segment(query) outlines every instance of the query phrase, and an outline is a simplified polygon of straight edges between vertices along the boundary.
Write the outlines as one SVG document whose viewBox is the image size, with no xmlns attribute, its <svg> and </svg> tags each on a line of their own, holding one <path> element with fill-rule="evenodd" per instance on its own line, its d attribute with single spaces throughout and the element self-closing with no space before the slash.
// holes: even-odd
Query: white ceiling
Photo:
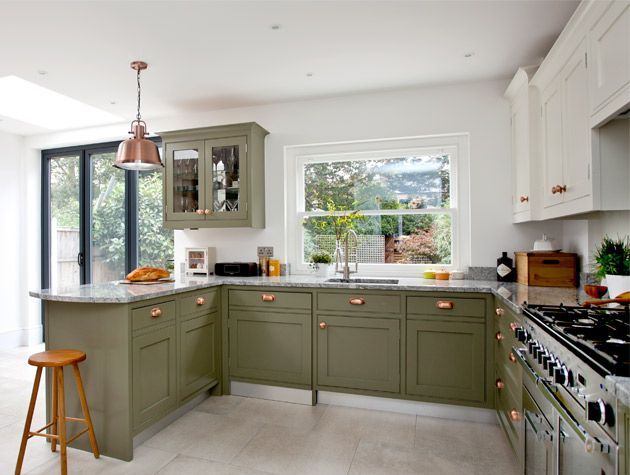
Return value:
<svg viewBox="0 0 630 475">
<path fill-rule="evenodd" d="M 129 120 L 135 116 L 135 72 L 128 67 L 131 60 L 140 59 L 149 62 L 149 69 L 143 75 L 143 117 L 174 116 L 200 110 L 226 108 L 370 91 L 510 77 L 518 66 L 536 63 L 545 55 L 577 6 L 578 1 L 393 1 L 232 1 L 92 2 L 0 2 L 0 77 L 13 74 Z M 46 131 L 40 128 L 6 118 L 0 122 L 0 130 L 27 135 Z"/>
</svg>

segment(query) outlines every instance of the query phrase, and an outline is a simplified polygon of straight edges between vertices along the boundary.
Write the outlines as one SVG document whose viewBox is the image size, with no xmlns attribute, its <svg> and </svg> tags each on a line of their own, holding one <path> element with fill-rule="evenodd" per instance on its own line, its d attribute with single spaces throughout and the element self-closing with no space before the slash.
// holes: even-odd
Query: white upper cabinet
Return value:
<svg viewBox="0 0 630 475">
<path fill-rule="evenodd" d="M 536 132 L 536 127 L 532 125 L 532 121 L 535 117 L 535 112 L 532 108 L 532 91 L 529 85 L 530 78 L 538 67 L 519 68 L 519 69 L 505 92 L 505 97 L 511 101 L 511 152 L 513 221 L 520 222 L 531 220 L 532 199 L 531 176 L 532 163 L 531 156 L 533 150 L 529 147 L 533 140 L 532 134 Z"/>
<path fill-rule="evenodd" d="M 563 182 L 563 159 L 564 155 L 563 146 L 563 119 L 562 108 L 563 102 L 562 98 L 561 81 L 556 80 L 543 90 L 541 97 L 541 135 L 542 139 L 543 203 L 545 208 L 556 205 L 562 202 L 562 194 L 559 188 Z"/>
<path fill-rule="evenodd" d="M 590 105 L 592 117 L 590 123 L 594 126 L 599 125 L 611 116 L 621 111 L 630 104 L 630 0 L 622 0 L 610 2 L 598 2 L 594 5 L 592 14 L 594 21 L 588 31 L 589 53 L 589 77 L 591 89 Z"/>
</svg>

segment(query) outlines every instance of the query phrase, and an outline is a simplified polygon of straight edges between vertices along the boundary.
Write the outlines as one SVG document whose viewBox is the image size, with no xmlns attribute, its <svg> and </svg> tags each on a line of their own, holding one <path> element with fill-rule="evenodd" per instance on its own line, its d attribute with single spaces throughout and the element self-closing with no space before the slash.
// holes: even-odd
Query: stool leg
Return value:
<svg viewBox="0 0 630 475">
<path fill-rule="evenodd" d="M 77 388 L 84 416 L 88 429 L 88 434 L 94 457 L 99 459 L 99 451 L 88 406 L 83 386 L 79 368 L 77 363 L 73 363 L 73 370 Z"/>
<path fill-rule="evenodd" d="M 66 430 L 65 398 L 64 387 L 64 380 L 63 367 L 60 367 L 58 371 L 58 422 L 57 420 L 60 444 L 61 474 L 63 475 L 67 475 L 67 463 Z"/>
<path fill-rule="evenodd" d="M 57 425 L 58 415 L 58 375 L 57 377 L 58 368 L 54 367 L 52 369 L 53 378 L 52 376 L 52 399 L 51 410 L 52 418 L 51 435 L 58 435 L 58 429 Z M 52 453 L 56 451 L 57 440 L 54 437 L 51 441 L 51 447 Z"/>
<path fill-rule="evenodd" d="M 39 387 L 42 371 L 42 367 L 37 367 L 32 393 L 28 410 L 25 424 L 15 471 L 15 475 L 20 475 L 22 466 L 30 430 Z"/>
</svg>

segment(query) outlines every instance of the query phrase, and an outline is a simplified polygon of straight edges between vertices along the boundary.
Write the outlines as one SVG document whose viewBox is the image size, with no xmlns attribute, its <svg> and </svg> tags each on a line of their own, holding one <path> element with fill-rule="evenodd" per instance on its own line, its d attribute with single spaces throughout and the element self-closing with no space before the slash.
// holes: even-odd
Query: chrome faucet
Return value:
<svg viewBox="0 0 630 475">
<path fill-rule="evenodd" d="M 343 259 L 344 261 L 342 270 L 338 270 L 340 258 L 339 253 L 337 253 L 336 258 L 336 273 L 343 273 L 343 280 L 349 280 L 351 273 L 358 273 L 358 263 L 355 258 L 355 270 L 351 272 L 349 265 L 349 237 L 352 235 L 354 239 L 355 250 L 358 246 L 358 236 L 354 230 L 351 229 L 346 232 L 344 246 L 344 254 Z"/>
</svg>

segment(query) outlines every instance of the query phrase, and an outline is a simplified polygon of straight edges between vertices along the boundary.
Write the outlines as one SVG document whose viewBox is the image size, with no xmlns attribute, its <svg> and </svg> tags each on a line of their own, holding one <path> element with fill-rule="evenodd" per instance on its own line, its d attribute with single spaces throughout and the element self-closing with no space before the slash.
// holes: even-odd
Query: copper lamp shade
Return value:
<svg viewBox="0 0 630 475">
<path fill-rule="evenodd" d="M 142 171 L 155 170 L 163 167 L 156 144 L 146 138 L 146 123 L 141 119 L 140 110 L 141 89 L 140 80 L 140 72 L 148 67 L 147 63 L 142 61 L 133 61 L 130 65 L 132 69 L 136 71 L 137 75 L 137 111 L 136 118 L 131 124 L 131 131 L 132 137 L 120 143 L 118 150 L 116 159 L 113 165 L 119 169 Z"/>
<path fill-rule="evenodd" d="M 156 144 L 150 140 L 146 139 L 146 124 L 142 121 L 137 120 L 131 123 L 133 136 L 120 143 L 117 154 L 116 160 L 114 166 L 121 169 L 142 171 L 155 170 L 163 167 Z"/>
</svg>

